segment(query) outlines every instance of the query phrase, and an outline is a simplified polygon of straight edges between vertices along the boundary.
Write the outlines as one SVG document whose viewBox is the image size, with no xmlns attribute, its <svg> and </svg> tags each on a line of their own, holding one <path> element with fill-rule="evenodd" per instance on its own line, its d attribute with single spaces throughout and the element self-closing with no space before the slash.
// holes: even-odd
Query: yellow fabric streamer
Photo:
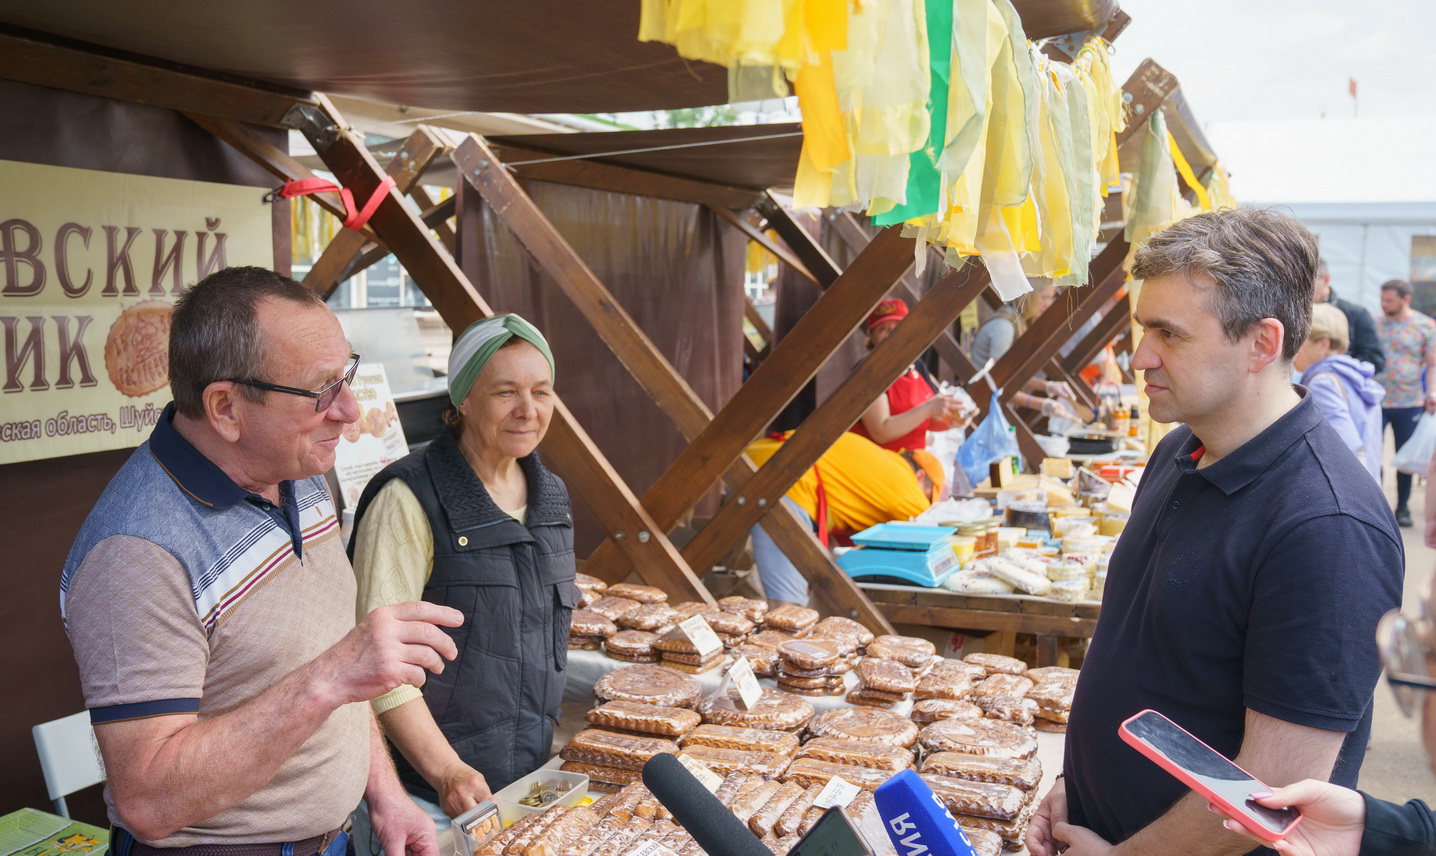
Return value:
<svg viewBox="0 0 1436 856">
<path fill-rule="evenodd" d="M 951 51 L 930 62 L 929 49 L 938 50 L 946 36 L 929 33 L 926 0 L 642 0 L 639 38 L 672 43 L 681 55 L 747 71 L 729 78 L 761 84 L 781 71 L 791 81 L 801 107 L 804 141 L 794 184 L 794 207 L 861 207 L 874 217 L 907 203 L 911 165 L 926 154 L 935 168 L 914 172 L 912 181 L 938 180 L 920 205 L 936 205 L 936 213 L 905 222 L 903 232 L 939 246 L 950 265 L 980 253 L 1004 280 L 1004 292 L 1026 290 L 1025 276 L 1051 277 L 1062 286 L 1084 284 L 1101 221 L 1104 196 L 1122 186 L 1116 139 L 1127 124 L 1126 103 L 1110 72 L 1108 44 L 1098 38 L 1087 41 L 1071 64 L 1051 61 L 1028 41 L 1012 0 L 951 0 Z M 1173 181 L 1163 186 L 1156 172 L 1144 172 L 1141 228 L 1176 216 L 1174 161 L 1181 157 L 1174 149 L 1162 157 Z M 1227 195 L 1223 175 L 1210 176 L 1199 194 L 1205 208 Z M 929 104 L 932 68 L 947 74 L 945 103 Z M 934 114 L 943 122 L 941 140 L 929 138 Z M 948 27 L 946 11 L 932 19 Z"/>
<path fill-rule="evenodd" d="M 1172 134 L 1168 132 L 1167 136 L 1171 158 L 1178 172 L 1197 198 L 1201 210 L 1205 212 L 1213 210 L 1211 198 L 1204 185 L 1199 182 Z"/>
</svg>

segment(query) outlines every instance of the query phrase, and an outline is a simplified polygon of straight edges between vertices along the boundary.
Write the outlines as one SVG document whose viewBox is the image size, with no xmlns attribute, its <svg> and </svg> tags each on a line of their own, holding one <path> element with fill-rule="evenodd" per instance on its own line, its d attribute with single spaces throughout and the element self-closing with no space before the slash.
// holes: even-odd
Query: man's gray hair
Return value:
<svg viewBox="0 0 1436 856">
<path fill-rule="evenodd" d="M 262 267 L 228 267 L 212 274 L 187 290 L 176 302 L 170 330 L 169 355 L 169 378 L 177 414 L 197 418 L 204 414 L 202 391 L 213 382 L 229 379 L 264 380 L 268 348 L 259 328 L 258 307 L 265 299 L 275 298 L 301 305 L 324 306 L 323 297 L 292 279 Z M 257 403 L 264 401 L 265 391 L 245 385 L 236 387 L 242 397 Z"/>
<path fill-rule="evenodd" d="M 1240 208 L 1199 214 L 1176 223 L 1158 233 L 1135 254 L 1132 275 L 1136 280 L 1181 275 L 1197 288 L 1205 288 L 1201 276 L 1213 281 L 1208 304 L 1228 339 L 1234 343 L 1268 317 L 1278 320 L 1285 330 L 1281 357 L 1289 363 L 1306 339 L 1310 327 L 1314 285 L 1319 255 L 1316 237 L 1294 218 L 1270 209 Z"/>
</svg>

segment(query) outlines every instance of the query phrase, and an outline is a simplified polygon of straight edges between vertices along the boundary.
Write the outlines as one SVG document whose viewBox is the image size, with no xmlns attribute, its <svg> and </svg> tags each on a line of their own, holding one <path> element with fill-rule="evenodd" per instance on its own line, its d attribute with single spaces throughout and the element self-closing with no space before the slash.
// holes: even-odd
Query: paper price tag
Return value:
<svg viewBox="0 0 1436 856">
<path fill-rule="evenodd" d="M 813 806 L 820 808 L 841 807 L 845 808 L 854 800 L 861 790 L 858 786 L 848 782 L 840 777 L 834 776 L 828 782 L 813 802 Z"/>
<path fill-rule="evenodd" d="M 676 757 L 683 766 L 698 779 L 701 784 L 711 793 L 716 791 L 722 783 L 723 779 L 701 762 L 683 753 L 679 753 Z"/>
<path fill-rule="evenodd" d="M 680 628 L 692 643 L 700 656 L 706 656 L 721 651 L 724 645 L 702 615 L 695 615 L 679 623 Z"/>
<path fill-rule="evenodd" d="M 676 856 L 672 850 L 663 846 L 658 840 L 653 840 L 638 848 L 628 852 L 627 856 Z"/>
<path fill-rule="evenodd" d="M 745 709 L 751 709 L 760 701 L 762 690 L 747 658 L 740 656 L 730 668 L 727 675 L 737 687 L 739 693 L 741 706 Z"/>
</svg>

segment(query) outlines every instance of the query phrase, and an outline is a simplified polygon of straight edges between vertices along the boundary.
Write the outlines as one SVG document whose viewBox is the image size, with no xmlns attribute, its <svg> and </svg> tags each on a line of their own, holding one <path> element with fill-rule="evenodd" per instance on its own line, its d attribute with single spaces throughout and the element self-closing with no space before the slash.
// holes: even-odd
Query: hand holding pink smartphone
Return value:
<svg viewBox="0 0 1436 856">
<path fill-rule="evenodd" d="M 1268 787 L 1206 744 L 1155 710 L 1145 710 L 1124 721 L 1119 728 L 1121 738 L 1178 779 L 1219 807 L 1261 839 L 1270 842 L 1282 840 L 1301 820 L 1302 814 L 1295 808 L 1274 809 L 1263 806 L 1250 798 L 1250 794 L 1270 792 Z"/>
</svg>

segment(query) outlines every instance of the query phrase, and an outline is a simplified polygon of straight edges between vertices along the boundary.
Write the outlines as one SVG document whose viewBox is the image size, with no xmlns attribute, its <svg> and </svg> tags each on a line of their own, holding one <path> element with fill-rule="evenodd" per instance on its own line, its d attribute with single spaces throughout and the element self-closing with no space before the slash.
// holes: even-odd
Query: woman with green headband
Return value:
<svg viewBox="0 0 1436 856">
<path fill-rule="evenodd" d="M 428 446 L 387 467 L 370 481 L 357 507 L 351 555 L 358 580 L 358 617 L 382 605 L 421 599 L 461 609 L 466 622 L 449 632 L 458 645 L 459 656 L 420 688 L 405 686 L 371 702 L 393 746 L 400 776 L 411 794 L 441 825 L 546 762 L 562 696 L 571 613 L 577 602 L 570 502 L 564 483 L 543 466 L 535 451 L 547 430 L 555 405 L 552 352 L 540 332 L 518 315 L 503 315 L 474 323 L 456 340 L 449 362 L 450 409 L 443 420 L 449 428 Z"/>
</svg>

